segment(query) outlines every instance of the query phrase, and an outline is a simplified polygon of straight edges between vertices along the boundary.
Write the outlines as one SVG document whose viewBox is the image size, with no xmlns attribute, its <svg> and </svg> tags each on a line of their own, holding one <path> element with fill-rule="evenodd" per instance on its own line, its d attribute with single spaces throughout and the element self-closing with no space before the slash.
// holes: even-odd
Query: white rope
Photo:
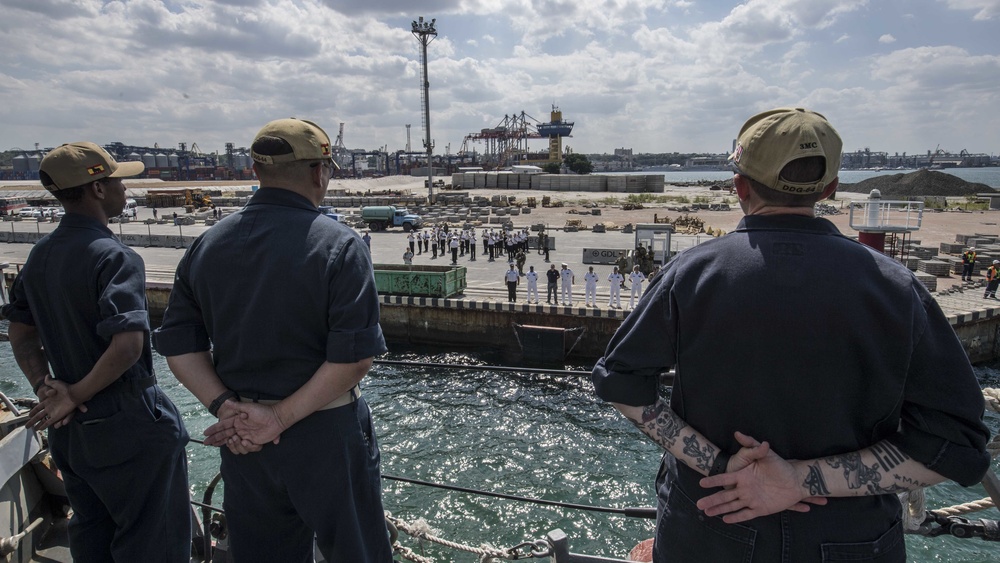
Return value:
<svg viewBox="0 0 1000 563">
<path fill-rule="evenodd" d="M 996 413 L 1000 413 L 1000 389 L 994 388 L 983 388 L 983 394 L 986 401 L 986 407 Z"/>
<path fill-rule="evenodd" d="M 479 555 L 481 562 L 487 563 L 493 560 L 510 560 L 515 559 L 510 549 L 498 549 L 485 544 L 477 548 L 470 545 L 453 542 L 436 536 L 437 531 L 432 529 L 425 519 L 421 518 L 412 523 L 393 517 L 390 512 L 385 512 L 386 517 L 399 531 L 407 534 L 414 538 L 426 540 L 449 548 Z M 400 550 L 405 549 L 400 546 Z"/>
<path fill-rule="evenodd" d="M 901 503 L 904 508 L 903 513 L 903 520 L 904 530 L 910 532 L 915 532 L 921 529 L 921 527 L 926 517 L 926 506 L 925 489 L 922 488 L 898 494 Z"/>
<path fill-rule="evenodd" d="M 980 500 L 939 509 L 932 510 L 931 513 L 947 516 L 956 516 L 993 508 L 995 506 L 991 498 L 987 497 Z"/>
</svg>

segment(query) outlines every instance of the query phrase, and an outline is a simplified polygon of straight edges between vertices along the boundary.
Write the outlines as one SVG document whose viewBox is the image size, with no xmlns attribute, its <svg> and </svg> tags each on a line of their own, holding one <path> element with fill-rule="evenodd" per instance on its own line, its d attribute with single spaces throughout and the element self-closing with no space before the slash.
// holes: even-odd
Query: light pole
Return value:
<svg viewBox="0 0 1000 563">
<path fill-rule="evenodd" d="M 427 59 L 427 46 L 437 35 L 435 27 L 436 18 L 426 23 L 423 17 L 419 17 L 417 21 L 412 21 L 412 32 L 421 44 L 422 69 L 421 95 L 423 104 L 422 109 L 422 116 L 424 121 L 425 135 L 424 145 L 426 150 L 427 160 L 427 167 L 428 201 L 433 204 L 433 175 L 432 160 L 433 146 L 430 129 L 428 64 Z"/>
</svg>

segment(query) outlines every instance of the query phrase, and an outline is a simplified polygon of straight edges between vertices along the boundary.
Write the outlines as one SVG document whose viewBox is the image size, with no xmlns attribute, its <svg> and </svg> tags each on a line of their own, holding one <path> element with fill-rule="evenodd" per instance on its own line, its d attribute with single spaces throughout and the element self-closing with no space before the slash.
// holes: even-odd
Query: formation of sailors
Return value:
<svg viewBox="0 0 1000 563">
<path fill-rule="evenodd" d="M 526 277 L 527 303 L 539 303 L 537 285 L 539 274 L 532 266 L 525 272 L 526 257 L 529 251 L 530 230 L 483 229 L 479 231 L 475 228 L 457 229 L 442 225 L 437 225 L 430 228 L 407 233 L 407 248 L 404 248 L 403 259 L 405 264 L 411 264 L 414 256 L 430 253 L 433 260 L 439 257 L 450 257 L 452 266 L 460 259 L 467 256 L 469 261 L 476 261 L 477 248 L 481 240 L 483 256 L 490 262 L 506 259 L 511 268 L 503 274 L 509 292 L 508 301 L 516 302 L 516 291 L 521 277 Z M 642 292 L 643 282 L 650 281 L 659 268 L 655 268 L 648 274 L 644 273 L 636 263 L 630 273 L 624 264 L 620 264 L 607 278 L 609 289 L 608 307 L 621 309 L 621 289 L 630 289 L 628 309 L 634 308 Z M 555 279 L 548 278 L 550 292 L 547 303 L 572 306 L 572 287 L 575 282 L 575 276 L 565 263 L 559 271 L 553 263 L 551 269 L 555 271 Z M 585 288 L 585 306 L 597 308 L 597 287 L 600 280 L 593 267 L 589 267 L 589 271 L 583 276 Z M 536 246 L 539 253 L 545 255 L 545 262 L 549 262 L 545 234 L 540 234 Z M 554 296 L 554 282 L 558 282 L 559 297 Z M 637 261 L 646 253 L 639 254 L 637 248 Z"/>
<path fill-rule="evenodd" d="M 452 229 L 446 226 L 436 226 L 420 231 L 412 231 L 407 234 L 407 242 L 410 252 L 416 256 L 430 252 L 431 260 L 450 255 L 454 265 L 459 258 L 468 256 L 469 261 L 476 261 L 477 248 L 481 240 L 483 256 L 488 256 L 488 261 L 492 262 L 505 257 L 512 262 L 519 253 L 527 253 L 530 234 L 527 229 L 512 231 L 497 229 L 485 229 L 478 232 L 475 228 L 459 229 Z"/>
</svg>

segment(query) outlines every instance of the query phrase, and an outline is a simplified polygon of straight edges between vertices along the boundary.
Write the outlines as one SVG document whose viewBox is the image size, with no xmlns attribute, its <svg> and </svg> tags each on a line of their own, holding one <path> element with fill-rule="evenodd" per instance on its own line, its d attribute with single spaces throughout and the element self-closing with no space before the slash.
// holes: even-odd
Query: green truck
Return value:
<svg viewBox="0 0 1000 563">
<path fill-rule="evenodd" d="M 410 214 L 406 208 L 397 208 L 393 206 L 367 206 L 362 208 L 362 220 L 367 224 L 371 231 L 379 231 L 396 226 L 402 227 L 404 232 L 419 229 L 422 223 L 421 216 Z"/>
</svg>

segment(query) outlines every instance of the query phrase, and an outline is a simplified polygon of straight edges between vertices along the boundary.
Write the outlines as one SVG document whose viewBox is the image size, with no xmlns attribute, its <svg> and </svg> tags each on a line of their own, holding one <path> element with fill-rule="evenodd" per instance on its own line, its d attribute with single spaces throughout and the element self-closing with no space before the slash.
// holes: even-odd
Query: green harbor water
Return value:
<svg viewBox="0 0 1000 563">
<path fill-rule="evenodd" d="M 376 366 L 364 382 L 364 392 L 375 414 L 384 474 L 522 496 L 604 507 L 656 506 L 653 483 L 660 456 L 659 448 L 646 440 L 610 407 L 595 399 L 587 373 L 578 378 L 474 369 L 450 370 L 414 367 Z M 502 500 L 384 480 L 384 506 L 397 517 L 410 521 L 423 517 L 443 538 L 475 546 L 487 543 L 501 548 L 543 538 L 546 532 L 559 527 L 568 534 L 573 552 L 624 558 L 636 543 L 653 535 L 653 521 Z M 907 537 L 909 560 L 976 563 L 1000 560 L 1000 545 L 973 539 Z M 213 419 L 171 375 L 162 357 L 153 356 L 161 385 L 180 408 L 190 433 L 196 438 Z M 191 489 L 198 501 L 218 468 L 218 454 L 213 450 L 193 443 L 189 448 Z M 495 365 L 503 360 L 487 354 L 395 352 L 381 358 L 424 363 Z M 8 343 L 0 343 L 0 391 L 12 396 L 30 396 L 30 389 L 14 363 Z M 981 499 L 987 495 L 980 485 L 967 489 L 944 483 L 929 491 L 929 509 Z M 408 538 L 403 544 L 438 561 L 475 562 L 476 556 L 430 546 L 422 547 Z M 975 370 L 983 387 L 1000 387 L 1000 368 L 980 367 Z M 989 427 L 995 432 L 1000 428 L 1000 417 L 987 413 Z M 1000 512 L 993 509 L 974 517 L 1000 519 Z M 211 501 L 221 506 L 221 489 Z M 568 366 L 583 371 L 589 366 Z"/>
</svg>

